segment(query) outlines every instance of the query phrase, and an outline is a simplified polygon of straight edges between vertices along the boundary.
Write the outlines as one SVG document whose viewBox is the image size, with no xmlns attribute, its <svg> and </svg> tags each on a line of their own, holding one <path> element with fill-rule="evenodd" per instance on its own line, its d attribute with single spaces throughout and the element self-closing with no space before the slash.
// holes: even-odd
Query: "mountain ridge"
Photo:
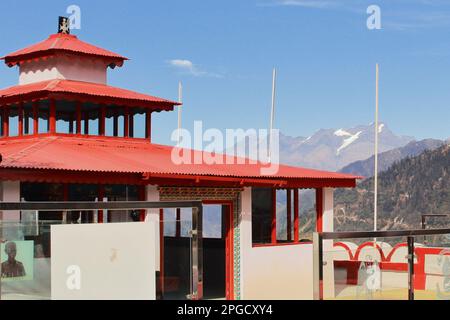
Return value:
<svg viewBox="0 0 450 320">
<path fill-rule="evenodd" d="M 378 166 L 378 173 L 382 172 L 388 169 L 392 164 L 405 158 L 418 155 L 424 151 L 437 149 L 445 143 L 444 141 L 435 139 L 426 139 L 418 141 L 413 141 L 402 147 L 394 149 L 378 154 L 379 161 Z M 364 160 L 360 160 L 352 163 L 339 170 L 339 172 L 353 174 L 362 176 L 366 178 L 372 177 L 374 174 L 374 166 L 375 158 L 373 155 L 369 158 Z"/>
<path fill-rule="evenodd" d="M 427 150 L 414 157 L 408 157 L 394 164 L 390 168 L 379 175 L 379 201 L 378 224 L 380 230 L 405 229 L 420 229 L 421 215 L 430 213 L 437 214 L 450 214 L 450 144 L 446 143 L 435 150 Z M 355 189 L 338 189 L 335 193 L 335 223 L 336 231 L 357 230 L 370 230 L 373 226 L 373 177 L 360 182 Z"/>
<path fill-rule="evenodd" d="M 360 125 L 350 128 L 343 128 L 321 129 L 317 131 L 312 135 L 308 137 L 293 137 L 280 133 L 280 162 L 292 165 L 305 167 L 322 170 L 337 171 L 353 162 L 367 159 L 373 155 L 375 135 L 375 129 L 373 125 Z M 397 135 L 393 133 L 385 123 L 380 123 L 379 128 L 379 151 L 383 152 L 402 147 L 414 140 L 414 137 Z"/>
</svg>

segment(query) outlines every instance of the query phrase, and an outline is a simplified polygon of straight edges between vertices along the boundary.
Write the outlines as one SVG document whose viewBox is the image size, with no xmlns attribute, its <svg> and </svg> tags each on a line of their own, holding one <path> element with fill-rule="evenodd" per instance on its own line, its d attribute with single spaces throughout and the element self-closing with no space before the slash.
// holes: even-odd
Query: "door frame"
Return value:
<svg viewBox="0 0 450 320">
<path fill-rule="evenodd" d="M 234 202 L 231 200 L 203 200 L 203 205 L 222 205 L 227 207 L 226 216 L 224 219 L 222 216 L 222 221 L 225 221 L 225 284 L 225 288 L 226 300 L 234 300 L 234 213 Z"/>
</svg>

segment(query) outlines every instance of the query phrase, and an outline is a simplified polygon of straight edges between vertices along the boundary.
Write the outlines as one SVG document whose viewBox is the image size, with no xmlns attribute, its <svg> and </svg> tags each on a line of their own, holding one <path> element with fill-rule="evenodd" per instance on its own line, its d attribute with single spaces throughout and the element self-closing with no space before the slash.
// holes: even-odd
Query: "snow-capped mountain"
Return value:
<svg viewBox="0 0 450 320">
<path fill-rule="evenodd" d="M 291 137 L 280 134 L 280 161 L 283 163 L 319 169 L 336 171 L 353 162 L 366 159 L 374 154 L 374 143 L 375 139 L 374 124 L 363 125 L 352 128 L 324 129 L 319 130 L 311 136 L 306 138 L 302 137 Z M 415 139 L 413 137 L 396 135 L 383 123 L 379 123 L 379 151 L 380 153 L 404 146 Z"/>
</svg>

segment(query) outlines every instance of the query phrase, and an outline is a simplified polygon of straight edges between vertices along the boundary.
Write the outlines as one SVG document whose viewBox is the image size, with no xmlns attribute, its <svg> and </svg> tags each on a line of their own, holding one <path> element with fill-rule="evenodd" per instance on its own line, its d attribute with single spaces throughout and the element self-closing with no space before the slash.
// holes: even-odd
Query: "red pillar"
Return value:
<svg viewBox="0 0 450 320">
<path fill-rule="evenodd" d="M 81 102 L 77 102 L 76 105 L 76 133 L 77 135 L 81 135 L 82 131 L 81 124 L 81 118 L 82 120 L 81 111 L 82 106 Z"/>
<path fill-rule="evenodd" d="M 33 107 L 33 134 L 36 135 L 39 133 L 39 101 L 34 101 L 33 104 L 32 109 Z"/>
<path fill-rule="evenodd" d="M 30 115 L 28 110 L 24 110 L 24 134 L 26 135 L 30 134 L 29 127 L 29 123 L 30 123 L 29 121 Z"/>
<path fill-rule="evenodd" d="M 299 189 L 294 189 L 294 242 L 298 242 L 299 240 Z"/>
<path fill-rule="evenodd" d="M 316 231 L 319 232 L 323 232 L 323 218 L 322 220 L 323 214 L 323 188 L 317 188 L 316 191 Z"/>
<path fill-rule="evenodd" d="M 3 108 L 3 135 L 4 137 L 8 137 L 9 135 L 9 106 L 6 106 L 6 104 Z"/>
<path fill-rule="evenodd" d="M 132 112 L 130 113 L 129 114 L 129 137 L 134 137 L 134 116 Z"/>
<path fill-rule="evenodd" d="M 233 215 L 234 209 L 232 203 L 228 204 L 230 205 L 226 205 L 227 211 L 225 218 L 225 228 L 226 232 L 225 237 L 226 245 L 225 243 L 226 257 L 226 279 L 229 279 L 226 282 L 226 300 L 234 300 L 234 263 L 233 250 L 234 233 L 233 228 L 234 220 Z"/>
<path fill-rule="evenodd" d="M 323 232 L 323 188 L 317 188 L 316 191 L 316 232 Z M 319 284 L 319 300 L 323 300 L 324 295 L 323 284 L 323 280 L 321 280 Z"/>
<path fill-rule="evenodd" d="M 106 106 L 102 104 L 100 108 L 100 112 L 99 127 L 99 134 L 100 136 L 104 136 L 105 135 L 106 117 Z"/>
<path fill-rule="evenodd" d="M 22 136 L 23 134 L 23 119 L 24 103 L 22 102 L 20 102 L 18 106 L 18 136 Z"/>
<path fill-rule="evenodd" d="M 129 135 L 129 108 L 127 107 L 125 107 L 124 118 L 124 137 L 128 137 Z"/>
<path fill-rule="evenodd" d="M 52 133 L 56 133 L 56 104 L 54 99 L 50 99 L 50 103 L 49 122 L 49 132 Z"/>
<path fill-rule="evenodd" d="M 277 242 L 277 237 L 276 218 L 276 189 L 272 189 L 272 215 L 271 234 L 271 242 L 272 244 L 276 244 Z"/>
<path fill-rule="evenodd" d="M 287 241 L 291 241 L 292 239 L 292 201 L 291 197 L 292 189 L 288 189 L 286 190 L 287 194 L 287 237 Z"/>
<path fill-rule="evenodd" d="M 119 117 L 117 113 L 117 109 L 113 117 L 113 135 L 114 137 L 118 137 L 118 117 Z"/>
<path fill-rule="evenodd" d="M 150 141 L 151 143 L 151 112 L 152 111 L 148 110 L 146 112 L 146 136 L 145 134 L 146 139 Z"/>
<path fill-rule="evenodd" d="M 89 113 L 87 110 L 84 114 L 84 119 L 85 117 L 84 124 L 84 134 L 87 135 L 89 134 Z"/>
</svg>

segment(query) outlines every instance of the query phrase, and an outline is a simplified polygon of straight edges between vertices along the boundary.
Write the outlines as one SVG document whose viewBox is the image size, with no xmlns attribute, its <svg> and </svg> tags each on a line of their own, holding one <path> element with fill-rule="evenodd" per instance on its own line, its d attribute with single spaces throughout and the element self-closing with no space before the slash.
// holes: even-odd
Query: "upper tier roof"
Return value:
<svg viewBox="0 0 450 320">
<path fill-rule="evenodd" d="M 0 150 L 3 160 L 0 164 L 0 169 L 19 169 L 46 170 L 56 170 L 60 171 L 135 174 L 146 175 L 151 179 L 197 179 L 201 181 L 205 179 L 220 181 L 224 179 L 251 179 L 252 183 L 267 180 L 283 180 L 288 185 L 295 185 L 303 187 L 354 187 L 356 182 L 360 177 L 348 174 L 336 173 L 283 165 L 280 165 L 277 173 L 273 175 L 262 175 L 261 168 L 268 166 L 260 163 L 250 163 L 248 159 L 245 164 L 238 164 L 237 158 L 233 158 L 233 164 L 175 164 L 172 157 L 174 147 L 159 145 L 131 139 L 65 136 L 58 136 L 24 137 L 17 139 L 13 138 L 0 141 Z M 193 158 L 202 157 L 209 153 L 185 149 L 185 153 L 190 151 Z M 46 176 L 51 177 L 50 173 Z"/>
<path fill-rule="evenodd" d="M 5 104 L 9 104 L 28 100 L 49 98 L 73 100 L 89 102 L 106 103 L 118 105 L 127 105 L 147 107 L 153 107 L 160 110 L 172 110 L 174 105 L 180 105 L 180 103 L 144 94 L 111 86 L 102 84 L 78 81 L 56 79 L 24 85 L 19 85 L 0 90 L 0 105 Z"/>
<path fill-rule="evenodd" d="M 60 53 L 71 53 L 71 54 L 88 56 L 111 59 L 112 66 L 122 66 L 124 61 L 129 59 L 116 53 L 115 53 L 90 44 L 80 40 L 74 35 L 58 33 L 49 36 L 49 38 L 43 41 L 25 48 L 9 54 L 1 58 L 10 67 L 14 66 L 24 61 L 50 56 Z"/>
</svg>

